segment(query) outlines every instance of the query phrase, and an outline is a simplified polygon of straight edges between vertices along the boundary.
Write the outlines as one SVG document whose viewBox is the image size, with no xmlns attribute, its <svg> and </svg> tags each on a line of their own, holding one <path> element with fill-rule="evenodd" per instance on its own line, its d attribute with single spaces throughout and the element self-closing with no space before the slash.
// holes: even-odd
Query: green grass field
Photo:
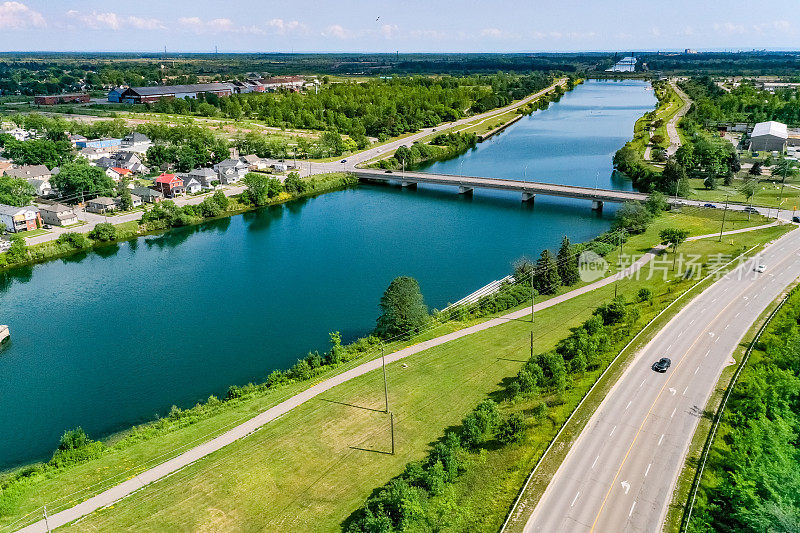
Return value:
<svg viewBox="0 0 800 533">
<path fill-rule="evenodd" d="M 390 405 L 396 416 L 397 455 L 388 455 L 389 433 L 387 415 L 370 409 L 383 409 L 382 375 L 376 371 L 352 380 L 307 403 L 250 436 L 100 512 L 92 514 L 68 530 L 118 530 L 136 524 L 137 530 L 224 530 L 263 527 L 290 531 L 333 530 L 373 489 L 399 473 L 407 462 L 424 456 L 429 445 L 489 393 L 496 391 L 504 378 L 514 375 L 529 354 L 530 322 L 511 321 L 503 325 L 436 347 L 389 366 Z M 273 390 L 243 402 L 233 402 L 193 424 L 150 434 L 143 432 L 141 441 L 84 464 L 16 486 L 13 493 L 0 493 L 0 528 L 46 503 L 51 514 L 60 503 L 67 507 L 85 499 L 80 492 L 100 482 L 95 490 L 118 482 L 216 434 L 314 383 L 307 382 Z M 552 412 L 551 422 L 533 430 L 530 446 L 496 459 L 493 451 L 482 462 L 509 475 L 492 477 L 470 473 L 464 482 L 463 507 L 485 516 L 488 524 L 500 520 L 539 450 L 536 442 L 547 442 L 569 412 L 572 399 Z M 611 285 L 537 313 L 535 330 L 537 350 L 545 350 L 567 335 L 569 328 L 582 322 L 599 303 L 611 297 L 615 289 Z M 647 234 L 631 238 L 623 250 L 638 255 L 656 243 L 658 230 L 671 225 L 687 227 L 694 235 L 715 232 L 718 222 L 709 210 L 687 210 L 682 214 L 668 213 L 654 223 Z M 714 238 L 683 245 L 682 250 L 708 257 L 715 253 L 733 253 L 756 242 L 770 240 L 786 230 L 784 226 L 724 238 L 720 244 Z M 643 286 L 652 287 L 662 303 L 678 296 L 691 282 L 642 279 L 621 281 L 618 289 L 630 299 Z M 581 387 L 592 382 L 591 374 L 575 387 L 576 398 Z M 451 330 L 457 325 L 448 323 L 440 332 Z"/>
<path fill-rule="evenodd" d="M 781 180 L 763 176 L 759 181 L 759 188 L 751 201 L 754 206 L 761 206 L 780 209 L 786 211 L 792 211 L 800 207 L 800 179 L 787 179 L 781 193 Z M 732 203 L 746 204 L 749 200 L 737 188 L 743 184 L 742 172 L 729 187 L 720 183 L 717 189 L 710 190 L 705 188 L 701 179 L 690 179 L 689 184 L 693 191 L 691 199 L 718 203 L 725 202 L 726 195 Z M 718 207 L 723 207 L 720 203 Z"/>
</svg>

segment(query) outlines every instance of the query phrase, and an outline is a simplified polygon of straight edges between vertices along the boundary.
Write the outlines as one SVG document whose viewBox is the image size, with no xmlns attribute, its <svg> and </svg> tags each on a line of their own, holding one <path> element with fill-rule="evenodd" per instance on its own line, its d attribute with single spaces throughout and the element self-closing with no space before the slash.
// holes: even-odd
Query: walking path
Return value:
<svg viewBox="0 0 800 533">
<path fill-rule="evenodd" d="M 340 384 L 367 373 L 381 368 L 382 360 L 378 358 L 331 377 L 276 405 L 226 432 L 171 459 L 98 494 L 75 506 L 38 521 L 19 530 L 25 533 L 46 533 L 51 529 L 67 524 L 115 502 L 150 484 L 155 482 L 252 433 L 264 425 L 306 402 Z M 436 346 L 530 315 L 532 307 L 527 307 L 490 320 L 405 348 L 385 356 L 386 363 L 394 362 Z M 623 271 L 534 305 L 534 311 L 540 311 L 630 276 L 639 270 L 664 249 L 666 245 L 659 245 L 644 254 Z M 777 225 L 777 221 L 769 224 L 727 232 L 723 234 L 732 234 L 761 229 Z M 720 235 L 718 233 L 692 237 L 686 240 L 697 240 Z"/>
<path fill-rule="evenodd" d="M 678 96 L 683 100 L 684 104 L 672 118 L 667 123 L 666 128 L 670 141 L 670 145 L 667 150 L 667 155 L 670 156 L 674 154 L 681 145 L 681 141 L 677 129 L 677 122 L 687 113 L 691 106 L 691 100 L 677 85 L 672 79 L 669 83 Z"/>
</svg>

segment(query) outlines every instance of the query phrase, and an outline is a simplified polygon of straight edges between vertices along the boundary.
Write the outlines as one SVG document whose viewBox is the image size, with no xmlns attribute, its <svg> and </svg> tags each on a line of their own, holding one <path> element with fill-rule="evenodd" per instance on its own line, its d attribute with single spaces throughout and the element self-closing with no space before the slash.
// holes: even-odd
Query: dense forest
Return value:
<svg viewBox="0 0 800 533">
<path fill-rule="evenodd" d="M 458 119 L 468 114 L 479 113 L 502 106 L 544 88 L 551 83 L 553 77 L 543 74 L 518 75 L 506 74 L 496 74 L 488 76 L 447 77 L 402 77 L 358 83 L 337 83 L 323 86 L 318 92 L 301 93 L 252 93 L 220 98 L 214 95 L 199 99 L 163 99 L 150 107 L 158 112 L 212 116 L 222 115 L 233 119 L 256 118 L 271 126 L 318 130 L 331 130 L 347 134 L 359 145 L 364 145 L 366 135 L 383 139 Z"/>
<path fill-rule="evenodd" d="M 712 446 L 689 530 L 694 533 L 729 532 L 795 532 L 800 530 L 800 399 L 800 293 L 796 292 L 774 319 L 733 389 L 716 438 Z"/>
<path fill-rule="evenodd" d="M 800 125 L 800 91 L 793 89 L 776 90 L 774 94 L 756 88 L 751 84 L 743 83 L 727 92 L 720 88 L 709 77 L 705 76 L 682 82 L 681 87 L 693 101 L 694 105 L 687 115 L 688 119 L 702 124 L 708 122 L 758 122 L 774 120 L 793 125 Z"/>
</svg>

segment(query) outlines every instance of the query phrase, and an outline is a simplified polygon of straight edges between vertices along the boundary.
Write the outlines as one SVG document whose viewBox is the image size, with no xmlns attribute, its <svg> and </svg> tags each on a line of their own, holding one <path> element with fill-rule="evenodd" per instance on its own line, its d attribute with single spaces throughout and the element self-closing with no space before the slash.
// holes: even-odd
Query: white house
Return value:
<svg viewBox="0 0 800 533">
<path fill-rule="evenodd" d="M 62 204 L 57 203 L 50 205 L 42 205 L 40 208 L 40 212 L 42 220 L 45 224 L 61 226 L 64 226 L 78 223 L 78 218 L 76 213 L 69 207 Z"/>
<path fill-rule="evenodd" d="M 181 176 L 184 182 L 184 186 L 188 194 L 196 194 L 202 190 L 202 186 L 200 182 L 195 178 L 189 175 L 185 176 Z"/>
<path fill-rule="evenodd" d="M 232 184 L 237 182 L 245 176 L 248 172 L 248 165 L 247 165 L 239 159 L 227 159 L 213 166 L 217 173 L 220 181 L 224 184 Z"/>
<path fill-rule="evenodd" d="M 203 189 L 215 189 L 215 184 L 219 184 L 219 177 L 216 171 L 210 168 L 196 168 L 188 173 L 188 177 L 195 179 L 200 183 Z"/>
<path fill-rule="evenodd" d="M 121 149 L 132 152 L 141 153 L 145 153 L 153 144 L 151 140 L 145 135 L 137 132 L 133 132 L 122 139 L 121 144 Z"/>
</svg>

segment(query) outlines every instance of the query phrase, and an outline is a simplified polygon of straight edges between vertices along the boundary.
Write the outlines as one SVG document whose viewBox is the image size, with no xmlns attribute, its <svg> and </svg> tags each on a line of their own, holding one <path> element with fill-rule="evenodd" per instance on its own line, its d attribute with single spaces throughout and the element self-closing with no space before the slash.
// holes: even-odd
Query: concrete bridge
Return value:
<svg viewBox="0 0 800 533">
<path fill-rule="evenodd" d="M 457 187 L 460 194 L 470 194 L 477 188 L 511 191 L 521 193 L 522 202 L 533 202 L 537 194 L 569 198 L 583 199 L 592 201 L 592 209 L 602 210 L 604 202 L 615 202 L 620 203 L 630 201 L 644 202 L 649 198 L 647 194 L 638 192 L 602 189 L 517 180 L 493 178 L 488 178 L 414 172 L 390 171 L 367 169 L 356 169 L 352 171 L 361 179 L 370 181 L 389 182 L 396 182 L 405 187 L 413 187 L 420 183 L 426 184 L 449 185 Z"/>
</svg>

